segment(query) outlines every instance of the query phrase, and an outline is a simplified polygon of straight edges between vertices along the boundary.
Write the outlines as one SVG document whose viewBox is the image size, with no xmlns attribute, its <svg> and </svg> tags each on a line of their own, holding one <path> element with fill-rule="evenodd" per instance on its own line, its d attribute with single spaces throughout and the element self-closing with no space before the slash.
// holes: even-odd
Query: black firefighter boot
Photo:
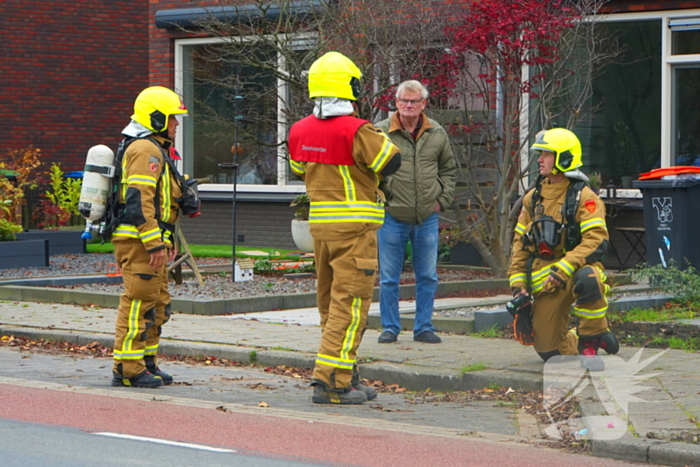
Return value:
<svg viewBox="0 0 700 467">
<path fill-rule="evenodd" d="M 145 364 L 149 372 L 155 376 L 159 377 L 163 380 L 163 384 L 168 385 L 173 384 L 173 377 L 169 374 L 161 370 L 156 364 L 155 357 L 151 355 L 152 356 L 145 356 L 144 359 Z"/>
<path fill-rule="evenodd" d="M 364 392 L 366 396 L 368 401 L 373 400 L 377 397 L 377 392 L 375 388 L 363 384 L 359 374 L 359 370 L 356 364 L 353 368 L 353 374 L 351 382 L 352 387 L 356 390 Z"/>
<path fill-rule="evenodd" d="M 136 376 L 128 378 L 123 376 L 122 366 L 120 362 L 118 366 L 118 371 L 113 371 L 113 377 L 111 385 L 117 387 L 125 387 L 152 388 L 163 386 L 163 380 L 161 377 L 155 376 L 146 370 Z"/>
<path fill-rule="evenodd" d="M 337 404 L 348 405 L 361 404 L 367 401 L 367 396 L 363 391 L 357 390 L 351 386 L 343 389 L 331 388 L 321 380 L 315 380 L 311 383 L 314 388 L 314 392 L 312 398 L 313 403 L 326 404 Z"/>
</svg>

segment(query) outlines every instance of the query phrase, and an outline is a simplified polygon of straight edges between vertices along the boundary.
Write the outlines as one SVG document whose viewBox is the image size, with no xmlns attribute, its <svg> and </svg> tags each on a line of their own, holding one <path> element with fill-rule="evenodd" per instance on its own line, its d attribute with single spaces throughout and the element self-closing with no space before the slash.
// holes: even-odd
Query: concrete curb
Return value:
<svg viewBox="0 0 700 467">
<path fill-rule="evenodd" d="M 52 289 L 47 286 L 58 286 L 100 282 L 117 283 L 121 282 L 121 277 L 95 276 L 75 276 L 63 278 L 29 279 L 0 281 L 0 300 L 47 302 L 83 305 L 92 305 L 117 308 L 119 301 L 119 295 L 76 290 Z M 190 314 L 211 315 L 233 314 L 286 309 L 310 308 L 316 306 L 316 293 L 306 293 L 272 296 L 239 298 L 230 300 L 214 300 L 198 301 L 173 299 L 171 304 L 173 311 Z M 480 280 L 438 283 L 438 293 L 450 293 L 463 290 L 492 289 L 507 286 L 507 280 Z M 414 296 L 415 285 L 400 286 L 400 295 L 403 299 Z M 375 287 L 373 301 L 379 301 L 379 288 Z"/>
</svg>

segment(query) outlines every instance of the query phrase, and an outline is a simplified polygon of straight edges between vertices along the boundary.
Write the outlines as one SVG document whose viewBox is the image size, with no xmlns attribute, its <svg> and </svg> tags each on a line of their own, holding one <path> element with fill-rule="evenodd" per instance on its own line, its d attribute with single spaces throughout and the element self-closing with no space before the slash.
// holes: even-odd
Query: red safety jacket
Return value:
<svg viewBox="0 0 700 467">
<path fill-rule="evenodd" d="M 365 120 L 350 116 L 340 116 L 322 120 L 311 115 L 296 123 L 291 129 L 289 139 L 289 152 L 293 161 L 304 162 L 312 162 L 336 165 L 354 165 L 353 150 L 354 139 L 358 129 L 364 124 L 369 123 Z"/>
</svg>

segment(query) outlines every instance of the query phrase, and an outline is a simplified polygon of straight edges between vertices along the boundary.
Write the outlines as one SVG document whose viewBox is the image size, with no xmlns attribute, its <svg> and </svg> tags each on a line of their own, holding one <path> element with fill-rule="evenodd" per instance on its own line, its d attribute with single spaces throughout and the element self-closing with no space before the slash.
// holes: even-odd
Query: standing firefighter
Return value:
<svg viewBox="0 0 700 467">
<path fill-rule="evenodd" d="M 377 230 L 381 227 L 384 217 L 383 193 L 378 188 L 381 177 L 395 172 L 401 164 L 399 151 L 386 136 L 369 122 L 356 117 L 354 102 L 358 97 L 361 72 L 351 60 L 338 52 L 329 52 L 313 63 L 309 71 L 309 96 L 315 100 L 314 113 L 291 126 L 289 138 L 290 165 L 293 171 L 304 179 L 311 202 L 309 222 L 313 239 L 318 280 L 317 287 L 317 303 L 320 314 L 322 337 L 313 374 L 313 403 L 359 404 L 376 397 L 376 390 L 361 384 L 356 362 L 356 354 L 364 332 L 378 267 L 377 254 Z"/>
<path fill-rule="evenodd" d="M 120 297 L 114 345 L 113 386 L 156 387 L 174 382 L 172 376 L 159 369 L 156 354 L 158 349 L 162 325 L 170 318 L 170 296 L 167 286 L 167 264 L 176 254 L 173 243 L 182 194 L 182 181 L 169 154 L 179 122 L 175 115 L 185 115 L 187 111 L 181 99 L 175 92 L 163 87 L 149 87 L 141 92 L 136 99 L 131 123 L 123 130 L 124 139 L 116 158 L 121 160 L 121 175 L 119 185 L 117 225 L 112 234 L 116 259 L 123 275 L 124 290 Z"/>
<path fill-rule="evenodd" d="M 582 166 L 582 151 L 578 138 L 570 130 L 556 128 L 541 133 L 531 149 L 538 152 L 539 176 L 535 188 L 526 194 L 515 231 L 509 275 L 517 310 L 514 326 L 515 338 L 525 345 L 532 345 L 544 361 L 556 355 L 581 355 L 583 365 L 592 370 L 603 370 L 603 362 L 596 354 L 601 347 L 609 354 L 617 353 L 619 346 L 615 337 L 609 329 L 606 314 L 608 308 L 606 279 L 601 261 L 608 247 L 608 233 L 605 221 L 605 208 L 600 198 L 587 185 L 588 178 L 578 168 Z M 576 329 L 568 330 L 570 311 L 580 319 Z M 532 293 L 534 303 L 525 295 Z"/>
</svg>

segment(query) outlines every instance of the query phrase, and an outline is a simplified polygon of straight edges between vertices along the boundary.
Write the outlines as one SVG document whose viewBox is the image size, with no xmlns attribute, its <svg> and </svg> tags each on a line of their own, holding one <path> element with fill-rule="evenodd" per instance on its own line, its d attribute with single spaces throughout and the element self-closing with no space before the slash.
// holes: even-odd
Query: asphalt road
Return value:
<svg viewBox="0 0 700 467">
<path fill-rule="evenodd" d="M 0 456 L 3 465 L 81 466 L 86 465 L 212 465 L 293 466 L 297 465 L 414 466 L 555 466 L 598 467 L 638 465 L 547 449 L 520 442 L 518 413 L 512 408 L 495 406 L 492 402 L 460 403 L 416 403 L 414 398 L 398 394 L 380 394 L 376 401 L 352 408 L 311 404 L 309 388 L 297 378 L 276 375 L 251 367 L 229 368 L 167 363 L 179 384 L 153 390 L 110 387 L 111 359 L 56 356 L 0 348 Z M 221 449 L 234 452 L 216 452 L 204 448 Z"/>
</svg>

